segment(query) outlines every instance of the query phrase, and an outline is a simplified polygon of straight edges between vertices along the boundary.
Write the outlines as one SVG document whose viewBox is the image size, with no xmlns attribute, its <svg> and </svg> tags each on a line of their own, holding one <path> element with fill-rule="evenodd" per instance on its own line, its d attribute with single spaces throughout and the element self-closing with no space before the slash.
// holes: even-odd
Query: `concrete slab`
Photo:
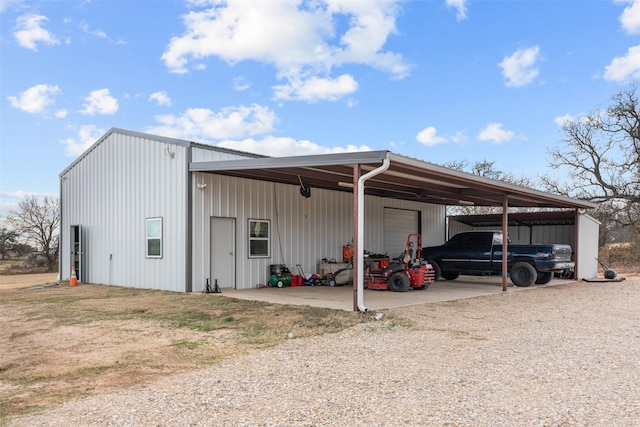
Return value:
<svg viewBox="0 0 640 427">
<path fill-rule="evenodd" d="M 437 281 L 425 290 L 411 290 L 404 292 L 379 291 L 364 289 L 364 305 L 369 310 L 379 310 L 405 306 L 439 302 L 503 293 L 501 277 L 492 276 L 486 277 L 462 276 L 458 279 L 453 281 Z M 351 286 L 338 286 L 334 287 L 316 286 L 246 289 L 240 290 L 222 289 L 222 295 L 235 298 L 281 304 L 305 305 L 352 311 L 354 291 Z M 527 288 L 516 287 L 509 280 L 507 292 L 523 291 L 538 288 L 573 282 L 573 280 L 555 279 L 547 285 L 537 285 Z"/>
</svg>

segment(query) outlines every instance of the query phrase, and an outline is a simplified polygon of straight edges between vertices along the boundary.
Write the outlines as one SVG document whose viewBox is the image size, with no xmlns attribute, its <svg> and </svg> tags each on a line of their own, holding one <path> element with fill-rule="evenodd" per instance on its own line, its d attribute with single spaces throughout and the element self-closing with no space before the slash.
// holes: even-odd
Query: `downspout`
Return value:
<svg viewBox="0 0 640 427">
<path fill-rule="evenodd" d="M 193 173 L 189 169 L 190 164 L 192 161 L 192 147 L 190 143 L 186 150 L 186 160 L 185 164 L 186 172 L 186 207 L 185 246 L 185 257 L 184 261 L 185 273 L 185 292 L 190 294 L 193 290 L 192 276 L 193 262 L 193 249 L 192 245 L 193 221 Z"/>
<path fill-rule="evenodd" d="M 363 267 L 364 259 L 363 243 L 364 229 L 364 184 L 366 180 L 384 172 L 390 167 L 390 159 L 384 159 L 381 166 L 361 176 L 358 180 L 357 188 L 358 194 L 357 219 L 357 240 L 356 244 L 357 272 L 357 303 L 358 309 L 362 312 L 366 312 L 367 309 L 364 305 L 363 297 L 364 281 L 364 271 Z"/>
</svg>

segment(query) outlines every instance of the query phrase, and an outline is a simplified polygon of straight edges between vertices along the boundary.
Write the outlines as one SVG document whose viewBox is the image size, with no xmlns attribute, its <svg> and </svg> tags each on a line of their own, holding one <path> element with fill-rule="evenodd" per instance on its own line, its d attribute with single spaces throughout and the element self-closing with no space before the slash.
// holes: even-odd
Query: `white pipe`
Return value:
<svg viewBox="0 0 640 427">
<path fill-rule="evenodd" d="M 364 240 L 364 184 L 366 180 L 377 175 L 382 173 L 388 169 L 390 165 L 390 159 L 384 159 L 383 163 L 380 167 L 369 172 L 361 176 L 358 180 L 358 193 L 357 220 L 358 224 L 357 241 L 357 253 L 356 253 L 358 269 L 356 273 L 357 287 L 357 303 L 358 309 L 362 312 L 368 311 L 364 304 L 364 250 L 363 252 Z"/>
</svg>

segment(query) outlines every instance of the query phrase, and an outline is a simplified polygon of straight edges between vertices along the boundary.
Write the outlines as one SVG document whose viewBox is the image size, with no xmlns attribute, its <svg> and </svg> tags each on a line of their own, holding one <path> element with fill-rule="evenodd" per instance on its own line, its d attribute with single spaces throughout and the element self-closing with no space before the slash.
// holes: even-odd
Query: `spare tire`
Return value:
<svg viewBox="0 0 640 427">
<path fill-rule="evenodd" d="M 533 285 L 538 276 L 538 275 L 534 267 L 530 264 L 526 262 L 517 262 L 511 267 L 510 274 L 511 280 L 516 286 L 523 287 L 527 287 Z"/>
</svg>

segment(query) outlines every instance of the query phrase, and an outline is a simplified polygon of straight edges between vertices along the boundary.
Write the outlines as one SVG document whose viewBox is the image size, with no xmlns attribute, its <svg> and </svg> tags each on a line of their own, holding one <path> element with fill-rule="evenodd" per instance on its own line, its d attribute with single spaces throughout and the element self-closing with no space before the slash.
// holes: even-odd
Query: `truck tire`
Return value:
<svg viewBox="0 0 640 427">
<path fill-rule="evenodd" d="M 511 267 L 510 274 L 511 280 L 516 286 L 523 287 L 527 287 L 532 285 L 536 280 L 538 276 L 536 271 L 534 267 L 526 262 L 517 262 Z"/>
<path fill-rule="evenodd" d="M 553 276 L 553 272 L 541 272 L 543 273 L 539 273 L 535 282 L 535 284 L 546 284 L 550 282 L 552 280 Z"/>
<path fill-rule="evenodd" d="M 410 278 L 405 273 L 401 272 L 396 272 L 389 277 L 388 282 L 389 290 L 396 292 L 406 292 L 410 287 Z"/>
<path fill-rule="evenodd" d="M 430 260 L 426 261 L 431 265 L 434 271 L 435 275 L 434 281 L 435 280 L 439 280 L 441 277 L 442 272 L 440 267 L 435 260 Z"/>
<path fill-rule="evenodd" d="M 447 280 L 453 280 L 457 279 L 460 275 L 460 273 L 459 272 L 443 271 L 441 274 L 442 277 Z"/>
</svg>

